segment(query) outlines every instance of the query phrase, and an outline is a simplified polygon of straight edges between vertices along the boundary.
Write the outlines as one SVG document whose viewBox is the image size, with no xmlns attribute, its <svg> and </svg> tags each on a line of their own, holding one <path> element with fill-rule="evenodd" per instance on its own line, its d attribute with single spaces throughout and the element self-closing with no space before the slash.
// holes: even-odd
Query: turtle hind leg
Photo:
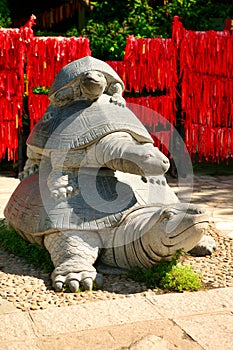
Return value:
<svg viewBox="0 0 233 350">
<path fill-rule="evenodd" d="M 97 287 L 101 287 L 102 279 L 93 266 L 98 256 L 100 246 L 101 248 L 102 243 L 98 233 L 94 232 L 78 231 L 61 231 L 59 232 L 50 234 L 45 236 L 44 240 L 44 244 L 50 255 L 55 268 L 51 275 L 53 286 L 56 291 L 62 291 L 64 284 L 68 286 L 71 292 L 77 292 L 80 284 L 87 290 L 92 290 L 94 280 L 96 283 Z"/>
</svg>

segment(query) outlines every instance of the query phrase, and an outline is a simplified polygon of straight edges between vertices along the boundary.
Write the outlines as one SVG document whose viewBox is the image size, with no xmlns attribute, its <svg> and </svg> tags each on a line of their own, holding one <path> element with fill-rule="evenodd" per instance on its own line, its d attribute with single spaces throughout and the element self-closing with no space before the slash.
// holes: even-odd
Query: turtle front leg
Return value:
<svg viewBox="0 0 233 350">
<path fill-rule="evenodd" d="M 102 287 L 102 275 L 97 274 L 96 270 L 93 266 L 98 256 L 99 250 L 102 244 L 99 236 L 97 232 L 67 231 L 63 232 L 59 232 L 50 234 L 45 236 L 44 243 L 46 248 L 49 252 L 55 268 L 51 275 L 53 286 L 56 291 L 62 291 L 64 285 L 68 285 L 71 292 L 77 292 L 80 284 L 87 290 L 92 290 L 93 286 L 93 281 L 96 281 L 97 287 Z"/>
</svg>

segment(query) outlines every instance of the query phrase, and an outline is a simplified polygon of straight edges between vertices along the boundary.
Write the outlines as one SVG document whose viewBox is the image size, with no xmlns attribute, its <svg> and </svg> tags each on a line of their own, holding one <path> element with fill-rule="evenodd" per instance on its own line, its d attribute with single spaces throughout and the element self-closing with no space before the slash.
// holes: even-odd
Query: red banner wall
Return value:
<svg viewBox="0 0 233 350">
<path fill-rule="evenodd" d="M 22 124 L 23 93 L 24 89 L 24 45 L 21 37 L 21 33 L 19 29 L 1 29 L 0 30 L 0 159 L 7 156 L 8 160 L 17 158 L 18 140 L 18 129 Z"/>
<path fill-rule="evenodd" d="M 197 155 L 200 161 L 204 159 L 208 161 L 217 162 L 228 159 L 233 158 L 233 54 L 233 37 L 229 31 L 215 32 L 216 31 L 197 32 L 186 30 L 182 25 L 178 18 L 175 18 L 173 29 L 173 36 L 177 43 L 179 49 L 180 75 L 182 91 L 182 108 L 184 117 L 183 121 L 185 129 L 185 143 L 191 155 Z"/>
<path fill-rule="evenodd" d="M 185 142 L 191 155 L 214 162 L 233 158 L 233 55 L 233 37 L 228 30 L 220 32 L 211 31 L 203 32 L 196 32 L 184 29 L 179 17 L 174 18 L 172 39 L 150 38 L 135 38 L 131 36 L 127 39 L 124 60 L 107 62 L 115 69 L 124 82 L 125 86 L 125 99 L 140 113 L 139 117 L 152 133 L 158 129 L 167 138 L 172 129 L 167 130 L 167 122 L 174 127 L 177 121 L 177 89 L 180 82 L 181 90 L 181 96 L 182 121 L 185 131 Z M 49 103 L 47 94 L 34 94 L 33 89 L 39 87 L 50 87 L 55 76 L 62 67 L 71 61 L 91 54 L 88 39 L 74 37 L 70 38 L 58 37 L 35 37 L 32 28 L 34 21 L 33 15 L 28 24 L 19 29 L 0 29 L 0 160 L 6 156 L 11 160 L 16 160 L 18 147 L 18 132 L 22 126 L 23 104 L 23 94 L 28 95 L 28 105 L 31 128 L 41 118 Z M 140 106 L 145 106 L 148 112 L 143 111 Z M 177 63 L 179 67 L 179 77 L 177 71 Z M 126 97 L 130 94 L 138 97 Z"/>
</svg>

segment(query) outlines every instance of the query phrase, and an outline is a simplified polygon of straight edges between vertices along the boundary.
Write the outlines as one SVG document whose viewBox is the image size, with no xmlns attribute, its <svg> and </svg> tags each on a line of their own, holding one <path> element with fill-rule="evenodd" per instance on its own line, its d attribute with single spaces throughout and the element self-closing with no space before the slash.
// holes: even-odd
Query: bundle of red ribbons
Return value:
<svg viewBox="0 0 233 350">
<path fill-rule="evenodd" d="M 74 60 L 91 55 L 89 44 L 89 39 L 80 37 L 73 37 L 69 38 L 59 37 L 34 37 L 32 43 L 29 47 L 27 52 L 28 62 L 26 72 L 27 70 L 28 90 L 28 96 L 30 120 L 31 121 L 30 126 L 33 127 L 35 123 L 39 120 L 45 111 L 49 102 L 47 96 L 43 95 L 35 95 L 32 90 L 38 86 L 43 87 L 50 87 L 56 75 L 62 67 Z"/>
<path fill-rule="evenodd" d="M 23 92 L 24 90 L 24 47 L 19 29 L 0 29 L 0 159 L 7 155 L 7 159 L 16 159 L 18 144 L 18 127 L 22 125 Z"/>
<path fill-rule="evenodd" d="M 182 90 L 182 108 L 184 113 L 185 139 L 186 146 L 192 155 L 198 154 L 200 162 L 203 158 L 208 161 L 219 162 L 233 157 L 233 54 L 233 37 L 229 31 L 215 32 L 216 31 L 198 32 L 189 31 L 184 29 L 176 18 L 175 25 L 177 32 L 173 32 L 174 37 L 178 40 L 179 46 L 180 73 Z"/>
<path fill-rule="evenodd" d="M 217 127 L 233 127 L 233 78 L 229 78 L 214 76 L 210 76 L 206 74 L 191 72 L 185 69 L 182 81 L 182 107 L 186 114 L 184 122 L 189 124 L 191 123 L 198 124 L 202 126 Z"/>
<path fill-rule="evenodd" d="M 185 135 L 186 139 L 186 144 L 187 148 L 191 154 L 198 154 L 200 160 L 206 159 L 206 161 L 217 162 L 225 160 L 232 158 L 233 152 L 233 128 L 227 128 L 223 127 L 221 128 L 217 128 L 206 126 L 202 126 L 192 123 L 190 127 L 187 123 L 186 126 L 186 131 Z"/>
<path fill-rule="evenodd" d="M 60 70 L 63 66 L 69 63 L 74 60 L 91 54 L 89 46 L 89 41 L 87 38 L 77 37 L 65 38 L 67 37 L 34 37 L 32 42 L 28 49 L 27 54 L 28 59 L 27 68 L 27 78 L 29 82 L 30 87 L 45 86 L 51 86 L 55 76 Z"/>
<path fill-rule="evenodd" d="M 124 60 L 129 63 L 128 67 L 127 84 L 126 88 L 132 91 L 141 92 L 144 88 L 148 91 L 163 90 L 165 89 L 171 94 L 175 93 L 175 89 L 177 82 L 177 49 L 173 39 L 151 38 L 136 38 L 131 36 L 127 38 Z"/>
</svg>

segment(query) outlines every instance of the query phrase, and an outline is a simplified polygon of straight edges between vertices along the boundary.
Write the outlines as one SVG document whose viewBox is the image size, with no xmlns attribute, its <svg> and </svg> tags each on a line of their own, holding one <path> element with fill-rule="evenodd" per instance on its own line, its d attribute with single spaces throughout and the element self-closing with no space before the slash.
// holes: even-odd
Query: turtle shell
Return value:
<svg viewBox="0 0 233 350">
<path fill-rule="evenodd" d="M 123 91 L 124 87 L 124 83 L 118 75 L 112 68 L 112 67 L 105 62 L 90 56 L 87 56 L 80 59 L 73 61 L 62 68 L 55 78 L 49 93 L 49 99 L 52 101 L 55 94 L 60 90 L 71 85 L 74 81 L 78 81 L 80 79 L 80 75 L 85 72 L 93 70 L 98 71 L 104 74 L 108 85 L 106 90 L 113 83 L 120 83 Z"/>
<path fill-rule="evenodd" d="M 47 184 L 47 177 L 49 169 L 47 169 L 43 175 L 36 174 L 27 178 L 20 183 L 10 198 L 4 211 L 4 214 L 8 222 L 22 237 L 31 242 L 43 245 L 43 235 L 62 231 L 77 230 L 86 231 L 93 230 L 97 231 L 101 229 L 115 227 L 122 220 L 123 216 L 138 203 L 131 187 L 123 182 L 118 182 L 116 178 L 111 174 L 105 174 L 108 170 L 103 169 L 104 174 L 101 176 L 101 169 L 96 176 L 89 174 L 84 174 L 86 183 L 93 186 L 95 184 L 98 195 L 91 198 L 91 206 L 81 192 L 70 197 L 63 201 L 56 201 L 51 197 Z M 101 204 L 106 202 L 109 209 L 109 204 L 117 198 L 119 189 L 125 195 L 118 204 L 119 208 L 109 212 L 106 206 L 102 207 Z M 77 187 L 79 185 L 77 176 Z"/>
<path fill-rule="evenodd" d="M 122 108 L 110 103 L 104 104 L 100 104 L 97 102 L 91 103 L 88 101 L 76 101 L 68 106 L 63 108 L 57 109 L 51 104 L 48 108 L 45 114 L 41 119 L 34 127 L 27 140 L 28 145 L 42 151 L 57 150 L 65 152 L 72 149 L 79 149 L 84 148 L 93 143 L 98 141 L 107 134 L 118 131 L 124 131 L 129 133 L 139 142 L 148 142 L 153 143 L 153 140 L 145 127 L 132 111 L 128 107 Z"/>
</svg>

